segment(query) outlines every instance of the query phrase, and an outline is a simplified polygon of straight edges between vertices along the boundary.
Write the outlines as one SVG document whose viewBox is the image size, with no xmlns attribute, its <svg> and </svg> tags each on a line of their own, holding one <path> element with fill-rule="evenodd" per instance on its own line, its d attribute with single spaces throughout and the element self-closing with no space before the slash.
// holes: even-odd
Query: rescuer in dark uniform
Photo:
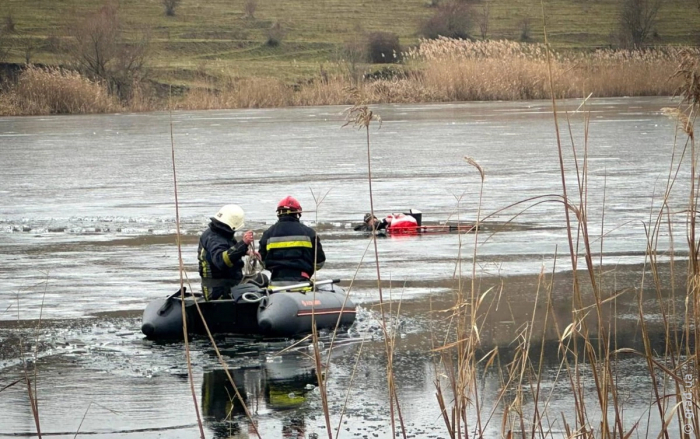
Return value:
<svg viewBox="0 0 700 439">
<path fill-rule="evenodd" d="M 387 229 L 389 223 L 386 219 L 378 220 L 376 216 L 372 215 L 371 213 L 367 213 L 364 217 L 363 223 L 359 225 L 354 227 L 354 231 L 372 232 L 370 231 L 383 231 Z"/>
<path fill-rule="evenodd" d="M 212 219 L 209 227 L 200 237 L 198 250 L 199 272 L 202 282 L 202 290 L 206 300 L 213 300 L 229 294 L 230 288 L 240 283 L 243 278 L 243 271 L 244 263 L 242 258 L 247 254 L 255 254 L 247 248 L 254 241 L 253 232 L 249 230 L 243 234 L 242 241 L 237 242 L 233 234 L 244 226 L 244 211 L 237 205 L 224 205 Z"/>
<path fill-rule="evenodd" d="M 294 198 L 288 195 L 278 203 L 277 210 L 278 222 L 265 231 L 260 241 L 259 250 L 266 269 L 271 272 L 271 281 L 302 281 L 309 280 L 317 269 L 321 269 L 326 259 L 319 238 L 313 229 L 299 222 L 302 211 L 301 204 Z"/>
</svg>

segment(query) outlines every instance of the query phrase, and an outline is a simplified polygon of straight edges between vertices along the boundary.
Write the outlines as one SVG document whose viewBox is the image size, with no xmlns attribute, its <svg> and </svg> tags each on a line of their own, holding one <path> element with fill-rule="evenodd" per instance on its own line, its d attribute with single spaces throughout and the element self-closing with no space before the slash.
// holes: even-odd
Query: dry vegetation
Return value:
<svg viewBox="0 0 700 439">
<path fill-rule="evenodd" d="M 542 59 L 523 59 L 519 54 L 534 50 L 518 43 L 485 43 L 487 52 L 502 50 L 501 46 L 512 44 L 514 59 L 495 59 L 492 53 L 477 63 L 452 57 L 426 62 L 424 58 L 431 50 L 475 50 L 454 47 L 444 40 L 432 43 L 418 40 L 421 35 L 478 36 L 483 41 L 526 41 L 536 46 L 544 41 L 543 20 L 536 18 L 543 5 L 536 0 L 496 0 L 462 1 L 451 0 L 361 1 L 352 3 L 328 0 L 317 6 L 302 0 L 279 2 L 265 0 L 192 2 L 164 0 L 146 2 L 137 0 L 64 0 L 53 9 L 36 0 L 8 0 L 0 6 L 0 60 L 20 65 L 36 63 L 70 68 L 107 85 L 109 93 L 119 96 L 124 108 L 138 111 L 167 108 L 170 85 L 179 108 L 232 108 L 270 106 L 347 104 L 342 90 L 350 85 L 359 87 L 368 102 L 410 102 L 485 99 L 515 99 L 547 97 L 547 87 L 542 87 Z M 585 1 L 553 0 L 544 5 L 552 46 L 562 54 L 572 49 L 589 53 L 601 47 L 658 47 L 695 44 L 700 13 L 695 0 L 611 0 Z M 668 94 L 658 49 L 650 55 L 614 64 L 603 64 L 601 60 L 583 54 L 555 64 L 555 95 L 562 97 L 592 93 L 597 96 Z M 19 107 L 4 105 L 3 114 L 27 114 Z M 387 74 L 379 62 L 388 62 L 398 75 Z M 402 51 L 419 55 L 412 60 L 402 60 Z"/>
<path fill-rule="evenodd" d="M 406 53 L 406 65 L 388 70 L 385 78 L 355 81 L 350 74 L 325 74 L 320 78 L 300 84 L 289 85 L 276 78 L 225 79 L 206 78 L 202 80 L 206 86 L 196 87 L 171 101 L 147 99 L 148 93 L 134 86 L 134 95 L 125 108 L 136 111 L 166 108 L 169 104 L 178 109 L 254 108 L 291 106 L 348 104 L 354 101 L 348 95 L 348 88 L 354 88 L 364 103 L 393 103 L 447 101 L 544 99 L 551 97 L 545 47 L 541 45 L 502 41 L 474 42 L 442 38 L 422 41 L 418 47 Z M 631 96 L 673 95 L 682 81 L 669 75 L 680 65 L 683 54 L 700 55 L 700 48 L 673 48 L 634 50 L 599 50 L 589 53 L 574 52 L 554 54 L 552 62 L 553 91 L 556 98 Z M 115 111 L 118 107 L 106 94 L 106 89 L 97 83 L 65 70 L 50 69 L 43 74 L 41 69 L 32 68 L 22 75 L 18 84 L 2 97 L 4 114 L 37 114 L 43 111 L 55 113 Z M 59 94 L 64 94 L 71 89 L 71 98 L 64 103 L 54 101 Z M 38 81 L 43 81 L 41 87 L 32 87 Z M 76 104 L 79 95 L 83 101 Z M 39 96 L 43 91 L 47 96 Z"/>
<path fill-rule="evenodd" d="M 545 45 L 518 43 L 504 41 L 490 42 L 472 42 L 456 40 L 441 39 L 422 42 L 420 46 L 409 53 L 409 57 L 420 62 L 423 67 L 421 85 L 430 90 L 437 100 L 509 100 L 550 98 L 546 52 Z M 586 97 L 590 94 L 597 97 L 672 95 L 679 85 L 677 81 L 671 81 L 669 72 L 674 72 L 681 61 L 681 54 L 689 51 L 697 56 L 700 52 L 697 48 L 679 48 L 671 47 L 664 49 L 630 50 L 597 50 L 590 53 L 574 52 L 554 54 L 552 63 L 553 91 L 556 98 Z"/>
<path fill-rule="evenodd" d="M 121 108 L 115 98 L 108 94 L 106 87 L 99 83 L 82 76 L 76 72 L 58 68 L 43 68 L 30 67 L 22 74 L 17 83 L 9 92 L 0 95 L 0 113 L 12 115 L 69 114 L 115 112 Z"/>
</svg>

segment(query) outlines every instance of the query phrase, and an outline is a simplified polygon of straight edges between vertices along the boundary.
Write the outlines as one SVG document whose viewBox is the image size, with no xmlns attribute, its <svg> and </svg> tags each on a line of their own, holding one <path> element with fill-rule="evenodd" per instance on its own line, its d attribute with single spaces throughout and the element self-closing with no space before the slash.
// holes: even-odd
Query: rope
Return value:
<svg viewBox="0 0 700 439">
<path fill-rule="evenodd" d="M 265 296 L 259 293 L 253 292 L 247 292 L 243 294 L 242 293 L 241 300 L 248 303 L 257 303 L 261 301 L 262 301 Z"/>
<path fill-rule="evenodd" d="M 244 261 L 243 276 L 249 276 L 254 275 L 260 272 L 264 269 L 262 260 L 255 252 L 255 242 L 254 240 L 249 246 L 253 253 L 253 255 L 246 255 Z"/>
</svg>

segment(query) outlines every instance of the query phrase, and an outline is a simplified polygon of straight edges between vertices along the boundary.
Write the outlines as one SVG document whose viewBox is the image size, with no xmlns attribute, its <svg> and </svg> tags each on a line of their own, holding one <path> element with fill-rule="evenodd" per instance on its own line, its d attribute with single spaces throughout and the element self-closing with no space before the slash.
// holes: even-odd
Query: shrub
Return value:
<svg viewBox="0 0 700 439">
<path fill-rule="evenodd" d="M 266 44 L 269 46 L 274 47 L 278 46 L 281 42 L 285 35 L 285 32 L 282 26 L 279 22 L 275 22 L 268 31 L 268 36 Z"/>
<path fill-rule="evenodd" d="M 399 38 L 396 34 L 388 32 L 373 32 L 368 35 L 367 48 L 367 52 L 370 62 L 375 63 L 391 63 L 400 61 L 400 55 L 401 51 L 400 47 Z"/>
<path fill-rule="evenodd" d="M 168 16 L 175 16 L 175 10 L 176 8 L 179 4 L 181 0 L 162 0 L 162 3 L 165 9 L 165 15 Z"/>
<path fill-rule="evenodd" d="M 531 37 L 531 21 L 529 17 L 528 17 L 521 19 L 520 25 L 521 27 L 520 40 L 524 42 L 530 41 Z"/>
<path fill-rule="evenodd" d="M 399 79 L 403 80 L 408 78 L 408 75 L 405 70 L 400 67 L 402 66 L 384 66 L 379 69 L 372 72 L 369 72 L 363 75 L 363 79 L 370 81 L 383 80 L 389 81 L 395 79 Z"/>
<path fill-rule="evenodd" d="M 451 1 L 444 3 L 440 3 L 434 15 L 423 24 L 421 30 L 422 35 L 430 39 L 434 39 L 440 36 L 452 38 L 470 39 L 470 30 L 472 25 L 471 10 L 468 4 L 456 1 Z"/>
<path fill-rule="evenodd" d="M 13 17 L 11 13 L 5 17 L 4 22 L 3 30 L 9 33 L 15 33 L 16 31 L 16 24 Z"/>
<path fill-rule="evenodd" d="M 257 0 L 246 0 L 244 7 L 245 15 L 246 18 L 254 19 L 255 17 L 255 12 L 257 8 Z"/>
</svg>

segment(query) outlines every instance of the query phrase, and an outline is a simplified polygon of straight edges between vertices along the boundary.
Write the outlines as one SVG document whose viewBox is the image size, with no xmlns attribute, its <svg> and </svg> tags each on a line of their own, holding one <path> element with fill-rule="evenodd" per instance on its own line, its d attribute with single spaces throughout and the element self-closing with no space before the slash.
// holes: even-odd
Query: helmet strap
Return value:
<svg viewBox="0 0 700 439">
<path fill-rule="evenodd" d="M 300 218 L 301 216 L 301 212 L 288 210 L 281 210 L 277 211 L 277 217 L 288 216 L 293 216 L 297 218 Z"/>
</svg>

